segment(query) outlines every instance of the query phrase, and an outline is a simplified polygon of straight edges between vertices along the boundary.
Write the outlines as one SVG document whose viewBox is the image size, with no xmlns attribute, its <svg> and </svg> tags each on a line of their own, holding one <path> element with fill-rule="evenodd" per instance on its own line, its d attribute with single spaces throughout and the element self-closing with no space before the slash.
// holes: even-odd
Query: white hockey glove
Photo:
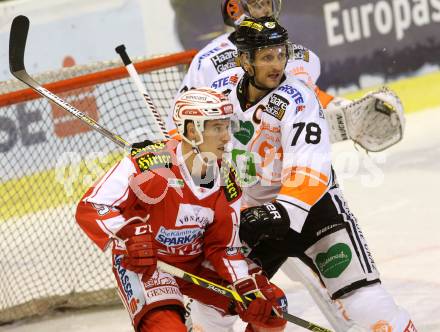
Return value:
<svg viewBox="0 0 440 332">
<path fill-rule="evenodd" d="M 403 106 L 398 96 L 393 91 L 383 86 L 381 89 L 368 93 L 360 99 L 353 101 L 337 97 L 329 103 L 324 113 L 330 128 L 332 143 L 348 139 L 350 139 L 368 151 L 375 152 L 385 150 L 400 141 L 403 137 L 405 121 Z"/>
</svg>

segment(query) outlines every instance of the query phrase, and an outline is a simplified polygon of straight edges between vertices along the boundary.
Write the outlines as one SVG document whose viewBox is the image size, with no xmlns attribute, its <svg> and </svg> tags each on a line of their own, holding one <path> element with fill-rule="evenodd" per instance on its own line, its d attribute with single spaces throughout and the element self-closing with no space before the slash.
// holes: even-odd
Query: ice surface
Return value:
<svg viewBox="0 0 440 332">
<path fill-rule="evenodd" d="M 333 147 L 334 151 L 335 166 L 346 198 L 352 211 L 357 217 L 380 271 L 383 283 L 394 296 L 397 303 L 404 307 L 410 312 L 419 332 L 440 332 L 440 204 L 438 191 L 440 187 L 440 108 L 408 115 L 406 134 L 404 140 L 387 151 L 369 156 L 356 152 L 351 142 L 339 143 Z M 127 332 L 132 330 L 128 317 L 123 307 L 105 310 L 85 310 L 78 312 L 57 313 L 47 317 L 0 327 L 0 331 L 9 332 L 50 332 L 54 331 L 75 332 Z M 303 287 L 298 283 L 290 281 L 280 272 L 274 277 L 274 282 L 281 286 L 288 294 L 290 312 L 303 318 L 325 326 L 329 326 Z M 306 331 L 289 323 L 287 331 Z M 236 331 L 240 330 L 241 325 L 236 325 Z"/>
</svg>

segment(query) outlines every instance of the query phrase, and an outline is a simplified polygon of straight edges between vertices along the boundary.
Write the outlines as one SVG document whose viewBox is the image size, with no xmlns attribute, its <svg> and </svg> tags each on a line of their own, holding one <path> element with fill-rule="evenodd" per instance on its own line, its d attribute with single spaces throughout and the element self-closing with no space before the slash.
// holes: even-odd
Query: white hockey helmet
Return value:
<svg viewBox="0 0 440 332">
<path fill-rule="evenodd" d="M 203 135 L 205 121 L 209 120 L 230 119 L 233 115 L 233 106 L 227 97 L 221 93 L 209 88 L 197 88 L 185 92 L 176 100 L 173 113 L 173 119 L 179 133 L 183 139 L 195 147 L 203 143 Z M 192 121 L 200 137 L 200 138 L 197 142 L 189 140 L 185 135 L 185 125 L 187 121 Z"/>
</svg>

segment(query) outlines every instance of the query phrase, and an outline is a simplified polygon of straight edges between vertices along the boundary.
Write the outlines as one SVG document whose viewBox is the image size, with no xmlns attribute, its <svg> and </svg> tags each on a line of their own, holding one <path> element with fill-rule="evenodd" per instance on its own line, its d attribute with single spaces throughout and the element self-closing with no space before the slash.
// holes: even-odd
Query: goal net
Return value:
<svg viewBox="0 0 440 332">
<path fill-rule="evenodd" d="M 110 305 L 119 303 L 114 279 L 112 275 L 110 253 L 103 254 L 80 230 L 74 219 L 76 205 L 85 190 L 117 160 L 125 153 L 112 142 L 82 123 L 75 117 L 45 100 L 15 80 L 0 84 L 0 268 L 0 324 L 30 316 L 43 314 L 58 308 L 78 308 L 95 305 Z M 153 115 L 146 109 L 145 102 L 119 61 L 98 63 L 91 66 L 72 67 L 35 76 L 36 80 L 111 131 L 130 142 L 160 138 L 159 128 L 155 125 Z M 134 62 L 149 93 L 159 112 L 164 116 L 170 112 L 173 100 L 186 69 L 195 52 L 190 51 L 144 60 L 136 59 Z"/>
</svg>

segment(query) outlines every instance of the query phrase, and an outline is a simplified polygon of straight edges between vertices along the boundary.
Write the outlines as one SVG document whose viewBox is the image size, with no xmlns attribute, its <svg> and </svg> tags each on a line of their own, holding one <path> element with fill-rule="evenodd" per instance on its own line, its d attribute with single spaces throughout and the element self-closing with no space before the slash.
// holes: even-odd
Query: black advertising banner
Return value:
<svg viewBox="0 0 440 332">
<path fill-rule="evenodd" d="M 323 1 L 284 0 L 280 21 L 289 31 L 291 41 L 302 44 L 316 53 L 321 59 L 321 76 L 319 82 L 321 88 L 349 86 L 354 84 L 358 85 L 361 75 L 379 76 L 386 80 L 413 72 L 427 64 L 440 65 L 440 0 L 381 0 L 377 1 L 357 0 Z M 176 32 L 185 48 L 200 48 L 207 44 L 207 39 L 223 29 L 219 1 L 181 0 L 171 0 L 176 13 Z"/>
</svg>

